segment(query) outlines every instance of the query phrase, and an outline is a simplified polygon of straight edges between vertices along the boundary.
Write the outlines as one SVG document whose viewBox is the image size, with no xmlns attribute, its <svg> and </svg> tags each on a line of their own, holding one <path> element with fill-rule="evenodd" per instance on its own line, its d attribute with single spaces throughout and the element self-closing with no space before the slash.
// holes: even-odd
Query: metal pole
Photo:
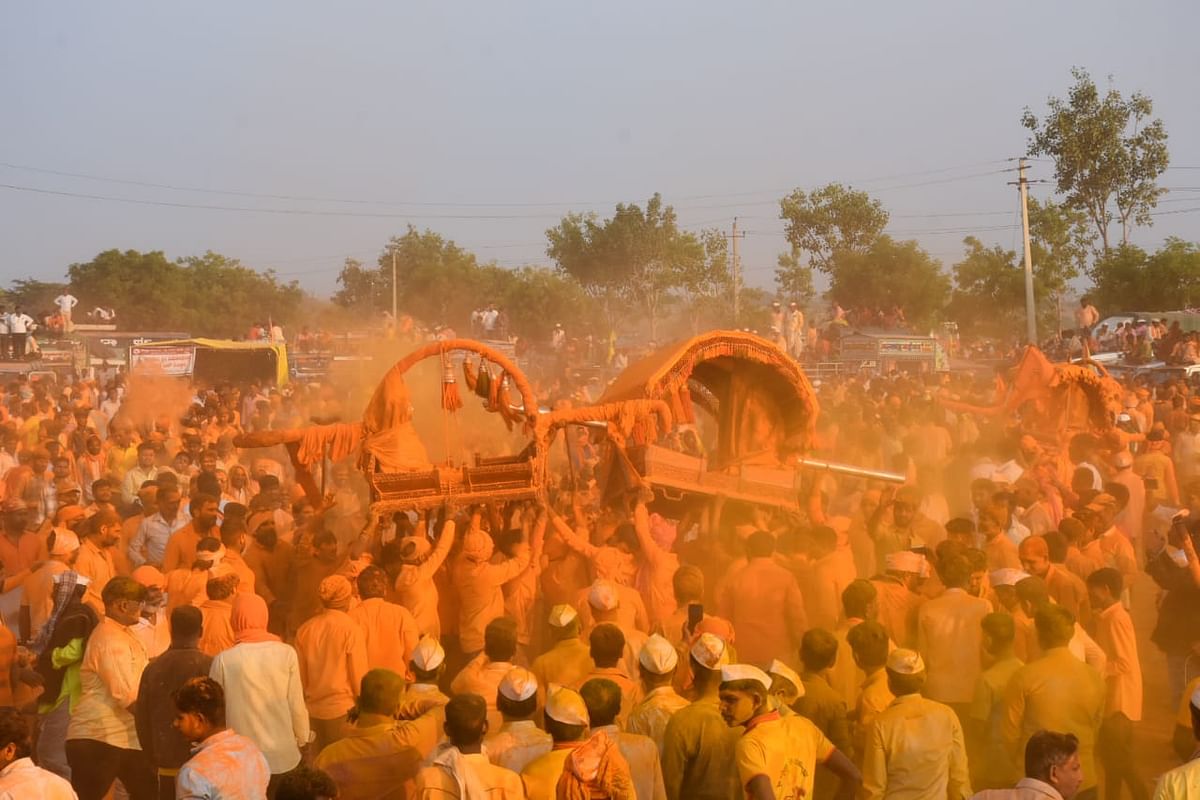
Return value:
<svg viewBox="0 0 1200 800">
<path fill-rule="evenodd" d="M 1018 183 L 1021 202 L 1023 237 L 1026 306 L 1027 322 L 1027 340 L 1029 344 L 1037 345 L 1036 307 L 1035 300 L 1028 211 L 1028 195 L 1026 175 L 1027 164 L 1025 158 L 1020 158 L 1019 163 L 1019 179 Z"/>
<path fill-rule="evenodd" d="M 740 320 L 740 293 L 742 280 L 738 241 L 739 239 L 737 218 L 734 217 L 731 236 L 732 246 L 733 315 L 735 324 Z"/>
<path fill-rule="evenodd" d="M 396 254 L 394 246 L 391 252 L 392 282 L 392 310 L 393 326 L 398 325 L 397 287 L 396 272 Z"/>
</svg>

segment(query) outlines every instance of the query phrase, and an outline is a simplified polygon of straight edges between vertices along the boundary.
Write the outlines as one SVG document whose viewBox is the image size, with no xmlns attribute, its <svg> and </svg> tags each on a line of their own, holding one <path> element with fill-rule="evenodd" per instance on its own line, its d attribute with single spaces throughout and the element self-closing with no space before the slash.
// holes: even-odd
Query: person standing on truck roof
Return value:
<svg viewBox="0 0 1200 800">
<path fill-rule="evenodd" d="M 63 333 L 69 333 L 73 330 L 72 315 L 72 309 L 78 304 L 78 300 L 67 290 L 65 290 L 53 300 L 58 309 L 63 321 Z"/>
<path fill-rule="evenodd" d="M 17 305 L 7 319 L 8 325 L 10 346 L 14 358 L 23 358 L 30 350 L 30 335 L 35 325 L 35 321 L 22 310 L 21 306 Z M 36 351 L 36 343 L 32 349 Z"/>
<path fill-rule="evenodd" d="M 6 306 L 0 305 L 0 359 L 5 360 L 10 360 L 14 357 L 10 340 L 9 314 Z"/>
<path fill-rule="evenodd" d="M 1098 323 L 1100 318 L 1099 312 L 1091 302 L 1091 298 L 1086 295 L 1080 298 L 1080 303 L 1079 307 L 1075 312 L 1076 327 L 1085 332 L 1090 331 L 1092 327 Z"/>
</svg>

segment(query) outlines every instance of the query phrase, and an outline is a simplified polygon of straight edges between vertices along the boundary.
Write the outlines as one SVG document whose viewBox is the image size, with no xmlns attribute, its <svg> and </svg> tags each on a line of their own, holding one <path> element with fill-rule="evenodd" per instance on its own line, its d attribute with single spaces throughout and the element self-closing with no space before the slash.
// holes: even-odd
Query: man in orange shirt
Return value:
<svg viewBox="0 0 1200 800">
<path fill-rule="evenodd" d="M 856 574 L 852 551 L 847 548 L 839 548 L 837 532 L 831 527 L 822 525 L 813 528 L 810 534 L 813 550 L 813 561 L 810 579 L 805 587 L 805 608 L 810 626 L 834 630 L 841 615 L 841 600 L 844 590 L 855 580 Z"/>
<path fill-rule="evenodd" d="M 871 580 L 878 592 L 878 620 L 884 627 L 892 641 L 901 647 L 913 646 L 916 642 L 917 611 L 923 601 L 916 591 L 928 566 L 928 562 L 922 554 L 906 550 L 889 554 L 885 559 L 886 573 Z"/>
<path fill-rule="evenodd" d="M 356 581 L 361 602 L 348 613 L 363 631 L 368 663 L 371 669 L 385 668 L 403 676 L 420 636 L 416 620 L 408 609 L 384 599 L 389 589 L 387 573 L 381 568 L 372 565 L 363 569 Z"/>
<path fill-rule="evenodd" d="M 225 550 L 222 561 L 238 578 L 236 591 L 242 593 L 255 593 L 256 578 L 254 572 L 244 559 L 243 554 L 246 543 L 246 521 L 240 517 L 231 517 L 224 520 L 220 528 L 220 539 Z"/>
<path fill-rule="evenodd" d="M 631 711 L 642 699 L 641 687 L 621 666 L 622 656 L 625 650 L 625 638 L 620 628 L 611 623 L 601 623 L 592 629 L 589 637 L 591 657 L 595 667 L 581 682 L 579 686 L 594 678 L 605 678 L 617 684 L 621 690 L 621 707 L 617 722 L 623 730 Z"/>
<path fill-rule="evenodd" d="M 499 730 L 504 720 L 497 706 L 497 691 L 502 680 L 512 668 L 517 645 L 517 623 L 510 617 L 499 617 L 488 623 L 484 633 L 484 650 L 464 667 L 451 683 L 451 693 L 455 695 L 466 694 L 475 694 L 485 699 L 489 730 Z"/>
<path fill-rule="evenodd" d="M 121 523 L 120 518 L 116 511 L 108 507 L 97 512 L 88 522 L 81 526 L 81 531 L 84 535 L 74 569 L 91 580 L 84 597 L 84 601 L 101 615 L 104 611 L 104 604 L 100 596 L 104 587 L 116 574 L 110 548 L 119 541 Z"/>
<path fill-rule="evenodd" d="M 1107 656 L 1104 678 L 1107 686 L 1106 715 L 1097 739 L 1097 750 L 1106 780 L 1106 796 L 1120 796 L 1122 783 L 1129 786 L 1131 797 L 1140 800 L 1147 797 L 1145 786 L 1133 763 L 1134 747 L 1132 741 L 1133 723 L 1141 721 L 1143 696 L 1142 674 L 1137 647 L 1137 639 L 1130 614 L 1119 601 L 1123 587 L 1122 575 L 1115 568 L 1103 568 L 1092 573 L 1087 580 L 1087 587 L 1092 606 L 1096 609 L 1096 640 Z"/>
<path fill-rule="evenodd" d="M 918 613 L 918 645 L 927 666 L 927 677 L 924 691 L 925 697 L 952 706 L 961 719 L 965 718 L 981 669 L 982 620 L 991 610 L 991 604 L 986 600 L 969 595 L 965 590 L 970 577 L 970 568 L 965 555 L 949 553 L 938 565 L 938 574 L 947 590 L 941 596 L 925 602 Z"/>
<path fill-rule="evenodd" d="M 523 572 L 529 564 L 530 554 L 528 548 L 518 548 L 517 555 L 494 564 L 491 560 L 495 547 L 491 536 L 479 528 L 477 520 L 473 520 L 463 542 L 462 551 L 453 565 L 451 574 L 459 596 L 459 636 L 461 649 L 465 655 L 472 658 L 482 650 L 484 645 L 484 628 L 492 620 L 504 614 L 503 585 Z"/>
<path fill-rule="evenodd" d="M 1031 536 L 1021 543 L 1019 551 L 1022 566 L 1026 572 L 1043 580 L 1052 599 L 1058 604 L 1069 610 L 1082 625 L 1091 626 L 1091 611 L 1087 589 L 1082 579 L 1073 573 L 1057 566 L 1051 562 L 1048 540 L 1039 536 Z"/>
<path fill-rule="evenodd" d="M 172 534 L 167 544 L 163 560 L 162 571 L 165 573 L 180 567 L 185 567 L 196 560 L 196 549 L 201 539 L 208 537 L 220 538 L 220 532 L 217 527 L 219 512 L 219 501 L 211 495 L 197 494 L 190 503 L 191 523 Z"/>
<path fill-rule="evenodd" d="M 794 575 L 774 561 L 775 539 L 770 533 L 760 530 L 750 535 L 746 542 L 747 564 L 729 580 L 718 602 L 723 616 L 731 621 L 736 632 L 739 657 L 748 663 L 768 663 L 777 656 L 790 665 L 798 661 L 799 644 L 807 625 L 806 613 L 802 596 Z"/>
<path fill-rule="evenodd" d="M 363 677 L 368 670 L 366 650 L 361 629 L 348 615 L 353 589 L 348 579 L 340 575 L 332 575 L 322 580 L 318 588 L 318 594 L 324 610 L 301 625 L 297 632 L 295 645 L 298 657 L 300 676 L 315 738 L 314 755 L 327 745 L 342 738 L 349 729 L 348 714 L 354 703 Z"/>
</svg>

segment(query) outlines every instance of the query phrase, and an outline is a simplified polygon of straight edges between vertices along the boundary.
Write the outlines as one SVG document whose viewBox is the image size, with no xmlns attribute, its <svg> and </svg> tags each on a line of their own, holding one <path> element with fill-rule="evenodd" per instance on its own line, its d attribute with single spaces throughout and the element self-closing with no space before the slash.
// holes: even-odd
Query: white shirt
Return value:
<svg viewBox="0 0 1200 800">
<path fill-rule="evenodd" d="M 63 294 L 55 298 L 54 302 L 63 314 L 68 314 L 79 301 L 74 296 L 65 292 Z"/>
<path fill-rule="evenodd" d="M 23 334 L 28 332 L 28 329 L 35 321 L 25 313 L 13 313 L 8 316 L 9 329 L 12 334 Z"/>
<path fill-rule="evenodd" d="M 1032 778 L 1024 778 L 1017 782 L 1013 789 L 1001 789 L 981 791 L 973 796 L 972 800 L 1063 800 L 1062 795 L 1051 785 L 1040 780 Z"/>
<path fill-rule="evenodd" d="M 27 800 L 31 798 L 40 798 L 40 800 L 79 800 L 69 782 L 55 774 L 36 766 L 30 758 L 22 758 L 14 761 L 0 771 L 0 800 Z"/>
<path fill-rule="evenodd" d="M 296 652 L 292 647 L 281 642 L 269 641 L 237 644 L 214 657 L 209 675 L 223 686 L 226 695 L 227 723 L 235 732 L 252 740 L 262 751 L 273 775 L 289 771 L 298 765 L 301 757 L 299 747 L 310 740 L 309 718 L 303 695 Z"/>
<path fill-rule="evenodd" d="M 1200 800 L 1200 760 L 1194 754 L 1193 759 L 1183 765 L 1165 773 L 1159 778 L 1152 800 Z"/>
</svg>

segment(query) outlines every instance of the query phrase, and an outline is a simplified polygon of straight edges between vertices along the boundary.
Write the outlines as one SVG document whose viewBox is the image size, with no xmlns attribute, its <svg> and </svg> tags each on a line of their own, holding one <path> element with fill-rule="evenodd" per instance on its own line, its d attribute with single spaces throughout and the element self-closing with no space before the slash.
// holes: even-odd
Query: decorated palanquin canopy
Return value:
<svg viewBox="0 0 1200 800">
<path fill-rule="evenodd" d="M 662 348 L 628 367 L 603 394 L 600 404 L 616 404 L 656 399 L 667 403 L 677 426 L 696 422 L 696 406 L 710 414 L 716 426 L 715 450 L 701 457 L 651 443 L 642 448 L 628 448 L 630 463 L 645 480 L 657 487 L 708 493 L 791 506 L 796 504 L 796 473 L 790 459 L 811 449 L 819 406 L 813 387 L 796 362 L 774 344 L 758 336 L 736 331 L 716 331 Z"/>
<path fill-rule="evenodd" d="M 1027 426 L 1047 441 L 1059 441 L 1070 434 L 1085 432 L 1103 434 L 1113 429 L 1115 418 L 1122 410 L 1122 387 L 1101 365 L 1086 359 L 1080 363 L 1051 363 L 1037 347 L 1030 345 L 1002 384 L 998 385 L 995 397 L 990 405 L 972 404 L 944 396 L 938 400 L 947 409 L 990 417 L 1020 414 Z"/>
</svg>

